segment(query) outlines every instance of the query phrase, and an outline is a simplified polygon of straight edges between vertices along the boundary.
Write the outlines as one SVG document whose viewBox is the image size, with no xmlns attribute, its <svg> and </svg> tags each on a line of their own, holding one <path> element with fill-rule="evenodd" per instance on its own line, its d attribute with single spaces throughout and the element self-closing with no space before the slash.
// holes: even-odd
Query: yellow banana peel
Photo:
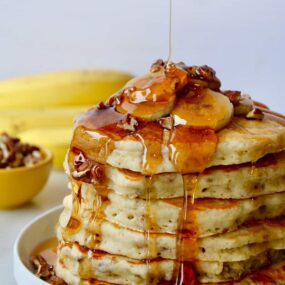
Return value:
<svg viewBox="0 0 285 285">
<path fill-rule="evenodd" d="M 105 101 L 111 95 L 119 90 L 132 76 L 128 73 L 120 71 L 99 69 L 87 70 L 75 70 L 49 73 L 29 76 L 6 80 L 0 80 L 0 109 L 11 108 L 34 108 L 85 105 L 93 105 L 100 101 Z"/>
<path fill-rule="evenodd" d="M 78 114 L 87 110 L 91 106 L 66 106 L 68 107 L 50 108 L 40 108 L 18 109 L 8 109 L 0 110 L 1 117 L 0 120 L 0 132 L 7 132 L 11 134 L 16 136 L 20 132 L 26 131 L 34 128 L 59 127 L 72 127 L 74 120 Z"/>
</svg>

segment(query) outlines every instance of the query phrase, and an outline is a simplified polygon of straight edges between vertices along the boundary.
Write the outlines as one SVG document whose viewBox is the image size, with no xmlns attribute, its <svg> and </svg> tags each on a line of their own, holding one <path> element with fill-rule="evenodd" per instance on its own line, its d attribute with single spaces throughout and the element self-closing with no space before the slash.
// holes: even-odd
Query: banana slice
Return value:
<svg viewBox="0 0 285 285">
<path fill-rule="evenodd" d="M 116 106 L 116 110 L 121 113 L 128 113 L 136 117 L 144 119 L 149 121 L 153 121 L 169 114 L 173 108 L 176 98 L 176 93 L 186 85 L 187 81 L 187 72 L 173 64 L 169 66 L 162 66 L 154 71 L 148 73 L 142 76 L 134 78 L 127 83 L 123 91 L 120 95 L 120 103 Z"/>
<path fill-rule="evenodd" d="M 203 89 L 195 95 L 191 92 L 184 96 L 181 96 L 177 101 L 174 108 L 171 113 L 174 119 L 174 125 L 186 125 L 196 127 L 206 127 L 211 128 L 217 131 L 223 128 L 230 122 L 233 115 L 233 106 L 229 99 L 221 93 L 213 91 L 209 89 Z"/>
<path fill-rule="evenodd" d="M 154 121 L 160 118 L 169 114 L 173 108 L 176 97 L 177 96 L 173 95 L 169 97 L 167 101 L 153 102 L 144 102 L 137 104 L 135 104 L 131 102 L 126 98 L 125 97 L 119 106 L 117 106 L 116 110 L 121 113 L 127 113 L 131 114 L 136 117 L 144 119 L 148 121 Z"/>
</svg>

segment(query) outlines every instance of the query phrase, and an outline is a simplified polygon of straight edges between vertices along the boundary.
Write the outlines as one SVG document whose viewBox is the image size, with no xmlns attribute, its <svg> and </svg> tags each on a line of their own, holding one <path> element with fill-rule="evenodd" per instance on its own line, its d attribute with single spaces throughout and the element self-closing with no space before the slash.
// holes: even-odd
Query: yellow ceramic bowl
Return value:
<svg viewBox="0 0 285 285">
<path fill-rule="evenodd" d="M 45 149 L 41 149 L 41 151 L 44 155 L 44 158 L 35 165 L 8 169 L 0 169 L 0 208 L 12 208 L 18 206 L 27 202 L 31 200 L 35 195 L 39 193 L 47 181 L 52 165 L 52 154 L 49 150 Z"/>
</svg>

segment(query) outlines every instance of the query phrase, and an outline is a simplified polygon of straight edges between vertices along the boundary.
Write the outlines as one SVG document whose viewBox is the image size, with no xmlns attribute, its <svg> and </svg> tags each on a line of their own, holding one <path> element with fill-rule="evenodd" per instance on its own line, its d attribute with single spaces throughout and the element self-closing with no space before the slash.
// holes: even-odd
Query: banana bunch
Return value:
<svg viewBox="0 0 285 285">
<path fill-rule="evenodd" d="M 1 116 L 0 121 L 0 131 L 5 131 L 13 135 L 35 128 L 60 127 L 71 127 L 74 119 L 78 114 L 86 110 L 91 106 L 83 106 L 71 106 L 52 108 L 38 108 L 18 109 L 8 108 L 0 111 Z"/>
<path fill-rule="evenodd" d="M 100 100 L 103 100 L 121 88 L 131 77 L 128 73 L 111 70 L 81 70 L 77 71 L 67 71 L 50 73 L 24 77 L 8 80 L 0 81 L 0 109 L 11 108 L 41 108 L 67 106 L 88 105 L 93 105 Z"/>
<path fill-rule="evenodd" d="M 47 147 L 53 151 L 54 155 L 54 164 L 55 168 L 62 169 L 64 157 L 72 137 L 74 118 L 81 112 L 86 110 L 100 101 L 104 101 L 111 95 L 122 87 L 126 82 L 132 78 L 130 74 L 123 72 L 111 70 L 99 70 L 75 70 L 43 74 L 0 81 L 0 132 L 7 132 L 18 137 L 25 142 Z"/>
</svg>

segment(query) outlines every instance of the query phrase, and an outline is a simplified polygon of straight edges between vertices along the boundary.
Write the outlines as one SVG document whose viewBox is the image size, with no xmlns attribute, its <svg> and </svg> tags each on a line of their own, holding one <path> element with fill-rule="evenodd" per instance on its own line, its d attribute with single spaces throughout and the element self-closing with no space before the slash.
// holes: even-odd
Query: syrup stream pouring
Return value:
<svg viewBox="0 0 285 285">
<path fill-rule="evenodd" d="M 169 0 L 169 49 L 168 53 L 169 52 L 167 61 L 167 65 L 171 63 L 172 51 L 172 21 L 173 5 L 173 0 Z"/>
</svg>

